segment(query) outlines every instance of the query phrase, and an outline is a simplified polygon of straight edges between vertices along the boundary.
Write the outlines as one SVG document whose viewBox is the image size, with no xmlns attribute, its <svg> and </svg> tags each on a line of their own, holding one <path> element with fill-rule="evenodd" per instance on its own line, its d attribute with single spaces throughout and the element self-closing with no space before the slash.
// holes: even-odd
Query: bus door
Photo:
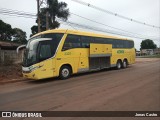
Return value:
<svg viewBox="0 0 160 120">
<path fill-rule="evenodd" d="M 40 79 L 45 78 L 53 77 L 53 59 L 52 57 L 54 53 L 53 54 L 52 45 L 52 41 L 50 40 L 46 41 L 48 40 L 44 41 L 40 41 L 38 51 L 39 51 L 38 54 L 40 63 L 39 64 L 39 74 L 38 72 Z"/>
<path fill-rule="evenodd" d="M 79 58 L 78 67 L 78 72 L 84 72 L 89 70 L 89 65 L 88 61 L 89 63 L 88 58 L 88 51 L 90 50 L 83 48 L 79 51 L 80 56 L 79 54 Z"/>
</svg>

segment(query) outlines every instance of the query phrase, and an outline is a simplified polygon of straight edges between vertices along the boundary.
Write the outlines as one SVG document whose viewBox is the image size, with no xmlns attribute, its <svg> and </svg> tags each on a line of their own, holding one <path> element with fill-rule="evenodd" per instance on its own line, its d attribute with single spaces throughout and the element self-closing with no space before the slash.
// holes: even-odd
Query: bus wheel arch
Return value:
<svg viewBox="0 0 160 120">
<path fill-rule="evenodd" d="M 128 60 L 125 58 L 123 61 L 122 66 L 123 68 L 127 68 L 128 64 Z"/>
<path fill-rule="evenodd" d="M 116 68 L 117 70 L 122 68 L 122 60 L 120 59 L 118 59 L 116 64 Z"/>
<path fill-rule="evenodd" d="M 59 70 L 59 75 L 60 79 L 64 80 L 65 79 L 69 78 L 71 76 L 72 72 L 72 68 L 70 64 L 65 64 L 61 66 Z"/>
</svg>

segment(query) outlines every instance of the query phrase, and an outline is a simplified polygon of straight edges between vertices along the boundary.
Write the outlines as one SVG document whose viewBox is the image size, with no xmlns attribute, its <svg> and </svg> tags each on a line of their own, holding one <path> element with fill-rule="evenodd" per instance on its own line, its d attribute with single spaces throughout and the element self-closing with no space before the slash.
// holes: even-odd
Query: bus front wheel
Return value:
<svg viewBox="0 0 160 120">
<path fill-rule="evenodd" d="M 66 79 L 70 77 L 71 73 L 71 68 L 69 66 L 65 65 L 61 67 L 59 74 L 60 79 Z"/>
</svg>

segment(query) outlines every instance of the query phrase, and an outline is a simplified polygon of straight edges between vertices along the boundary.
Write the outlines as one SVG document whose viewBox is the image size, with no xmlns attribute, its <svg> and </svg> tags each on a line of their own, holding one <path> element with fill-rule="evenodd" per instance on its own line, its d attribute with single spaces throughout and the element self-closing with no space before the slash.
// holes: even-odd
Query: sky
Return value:
<svg viewBox="0 0 160 120">
<path fill-rule="evenodd" d="M 59 0 L 67 3 L 70 12 L 98 22 L 106 25 L 106 26 L 99 24 L 83 19 L 72 14 L 70 16 L 68 19 L 69 21 L 80 24 L 105 29 L 112 31 L 121 32 L 123 31 L 121 31 L 107 27 L 108 26 L 114 27 L 115 28 L 124 30 L 130 32 L 135 35 L 140 34 L 141 38 L 137 38 L 125 36 L 122 37 L 133 39 L 135 43 L 135 47 L 138 51 L 140 48 L 140 44 L 142 40 L 149 38 L 153 40 L 157 45 L 159 48 L 160 46 L 160 29 L 159 29 L 145 25 L 140 24 L 124 19 L 118 17 L 95 9 L 78 3 L 71 0 Z M 156 26 L 160 26 L 160 0 L 80 0 L 85 2 L 98 7 L 126 17 L 131 18 L 138 21 Z M 28 13 L 32 13 L 36 14 L 37 12 L 37 0 L 0 0 L 0 9 L 4 8 L 14 10 L 23 11 Z M 0 19 L 7 23 L 11 24 L 12 28 L 19 28 L 26 32 L 27 34 L 28 39 L 31 33 L 31 29 L 30 28 L 34 25 L 36 25 L 35 20 L 36 19 L 30 18 L 25 18 L 21 17 L 4 15 L 0 12 Z M 61 24 L 60 28 L 69 29 L 81 30 L 85 31 L 98 32 L 93 30 L 79 28 L 65 23 Z M 105 34 L 109 35 L 111 34 L 107 32 L 101 34 Z M 118 35 L 113 34 L 116 36 Z"/>
</svg>

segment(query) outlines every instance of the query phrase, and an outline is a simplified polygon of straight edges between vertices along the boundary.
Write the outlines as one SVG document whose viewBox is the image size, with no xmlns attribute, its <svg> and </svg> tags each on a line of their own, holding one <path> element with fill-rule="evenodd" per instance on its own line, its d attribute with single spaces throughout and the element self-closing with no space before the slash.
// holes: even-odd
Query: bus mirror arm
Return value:
<svg viewBox="0 0 160 120">
<path fill-rule="evenodd" d="M 19 46 L 16 50 L 18 55 L 19 52 L 20 47 L 21 48 L 25 48 L 26 46 L 27 45 L 23 45 Z"/>
</svg>

